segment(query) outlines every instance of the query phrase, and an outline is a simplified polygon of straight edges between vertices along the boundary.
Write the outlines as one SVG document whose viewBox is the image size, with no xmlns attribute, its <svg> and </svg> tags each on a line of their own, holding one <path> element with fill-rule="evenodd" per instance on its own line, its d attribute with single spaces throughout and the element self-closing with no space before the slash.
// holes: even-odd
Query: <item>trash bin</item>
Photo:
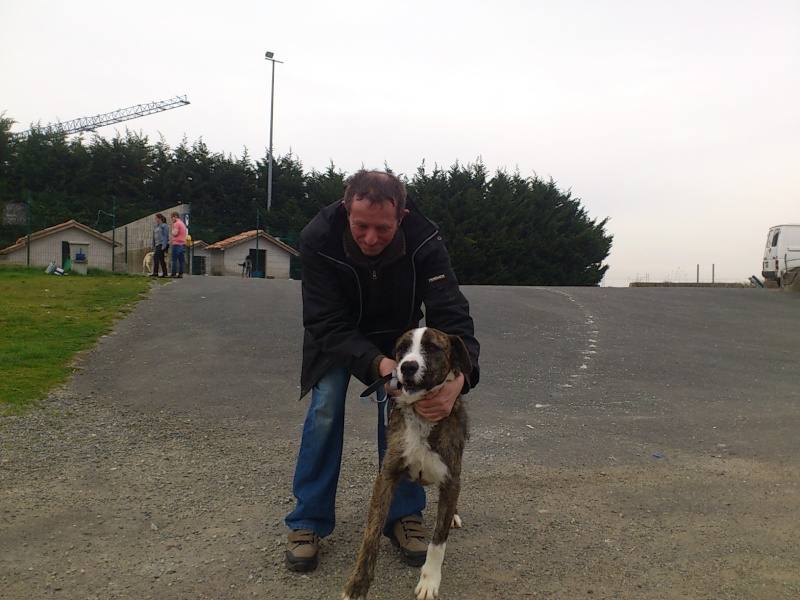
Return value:
<svg viewBox="0 0 800 600">
<path fill-rule="evenodd" d="M 88 272 L 88 243 L 78 242 L 69 242 L 70 250 L 70 265 L 66 266 L 66 260 L 64 266 L 65 270 L 71 270 L 80 274 L 86 275 Z"/>
</svg>

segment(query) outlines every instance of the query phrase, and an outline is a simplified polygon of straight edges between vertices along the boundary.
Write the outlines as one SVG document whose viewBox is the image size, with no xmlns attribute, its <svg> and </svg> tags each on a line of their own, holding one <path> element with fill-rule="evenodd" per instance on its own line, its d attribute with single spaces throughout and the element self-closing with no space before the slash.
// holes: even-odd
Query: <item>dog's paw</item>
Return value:
<svg viewBox="0 0 800 600">
<path fill-rule="evenodd" d="M 451 524 L 451 528 L 462 528 L 463 526 L 462 520 L 458 514 L 454 514 L 453 519 Z"/>
<path fill-rule="evenodd" d="M 417 600 L 433 600 L 437 598 L 441 581 L 442 571 L 442 566 L 445 554 L 446 544 L 436 545 L 429 545 L 426 561 L 421 570 L 419 582 L 414 591 Z"/>
<path fill-rule="evenodd" d="M 345 590 L 341 595 L 342 600 L 366 600 L 368 587 L 366 591 L 362 586 L 355 585 L 348 581 L 348 585 L 345 586 Z"/>
<path fill-rule="evenodd" d="M 424 567 L 418 584 L 415 589 L 414 593 L 417 600 L 434 600 L 439 597 L 439 588 L 441 581 L 441 571 L 426 573 Z"/>
</svg>

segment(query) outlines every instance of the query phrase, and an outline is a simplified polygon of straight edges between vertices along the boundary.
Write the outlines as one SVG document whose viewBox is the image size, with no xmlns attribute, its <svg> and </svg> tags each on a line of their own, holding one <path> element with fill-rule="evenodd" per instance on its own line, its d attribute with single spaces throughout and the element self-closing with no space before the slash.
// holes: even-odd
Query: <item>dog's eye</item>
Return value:
<svg viewBox="0 0 800 600">
<path fill-rule="evenodd" d="M 440 352 L 441 349 L 437 345 L 430 343 L 424 343 L 422 346 L 426 354 L 431 355 L 429 354 L 434 354 L 438 352 Z"/>
<path fill-rule="evenodd" d="M 401 357 L 407 353 L 409 349 L 410 345 L 407 343 L 402 343 L 397 346 L 396 351 L 396 355 L 397 357 Z"/>
</svg>

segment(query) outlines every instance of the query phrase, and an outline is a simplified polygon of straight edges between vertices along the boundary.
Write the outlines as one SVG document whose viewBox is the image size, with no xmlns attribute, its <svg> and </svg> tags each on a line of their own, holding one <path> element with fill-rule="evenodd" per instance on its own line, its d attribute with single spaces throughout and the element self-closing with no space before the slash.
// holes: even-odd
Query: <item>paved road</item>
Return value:
<svg viewBox="0 0 800 600">
<path fill-rule="evenodd" d="M 482 350 L 482 382 L 469 396 L 472 424 L 459 509 L 468 526 L 450 537 L 442 592 L 445 599 L 506 598 L 800 598 L 800 525 L 800 297 L 758 289 L 466 287 Z M 2 448 L 6 492 L 0 539 L 11 552 L 0 558 L 0 597 L 13 597 L 188 598 L 337 598 L 355 554 L 374 471 L 374 409 L 356 399 L 362 385 L 351 385 L 346 456 L 338 500 L 338 528 L 323 544 L 320 570 L 311 577 L 292 574 L 283 569 L 284 516 L 291 506 L 290 481 L 306 401 L 297 402 L 301 328 L 299 282 L 213 277 L 189 277 L 160 286 L 86 356 L 55 421 L 50 415 L 10 422 L 3 434 L 15 440 Z M 373 598 L 410 598 L 417 575 L 382 553 Z"/>
<path fill-rule="evenodd" d="M 800 298 L 796 295 L 755 289 L 623 288 L 541 288 L 465 287 L 482 347 L 482 383 L 470 402 L 476 428 L 525 428 L 543 414 L 557 414 L 570 420 L 569 427 L 584 426 L 590 429 L 579 443 L 563 446 L 537 431 L 520 450 L 530 452 L 532 459 L 545 464 L 578 460 L 586 465 L 606 461 L 608 435 L 642 451 L 665 453 L 692 445 L 698 436 L 725 444 L 734 440 L 742 453 L 768 461 L 800 453 L 800 402 Z M 157 410 L 164 406 L 202 419 L 236 412 L 252 420 L 289 419 L 281 433 L 294 437 L 296 421 L 306 402 L 297 403 L 301 331 L 299 282 L 228 278 L 192 277 L 160 287 L 102 343 L 103 352 L 82 389 L 80 376 L 76 388 L 143 410 Z M 352 406 L 363 386 L 354 380 L 351 386 Z"/>
</svg>

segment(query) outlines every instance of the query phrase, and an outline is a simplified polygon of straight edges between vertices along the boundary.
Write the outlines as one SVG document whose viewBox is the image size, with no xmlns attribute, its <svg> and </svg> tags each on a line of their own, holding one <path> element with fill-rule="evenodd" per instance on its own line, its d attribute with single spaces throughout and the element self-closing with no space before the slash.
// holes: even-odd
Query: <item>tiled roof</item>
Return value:
<svg viewBox="0 0 800 600">
<path fill-rule="evenodd" d="M 255 239 L 256 235 L 256 230 L 249 230 L 207 246 L 206 250 L 225 250 L 233 247 L 245 242 Z M 272 243 L 294 256 L 299 256 L 299 254 L 295 249 L 281 241 L 273 237 L 262 230 L 258 230 L 259 238 Z"/>
<path fill-rule="evenodd" d="M 32 241 L 52 235 L 71 228 L 76 228 L 109 244 L 112 244 L 112 239 L 93 229 L 75 220 L 71 220 L 66 222 L 46 228 L 36 232 L 31 233 L 30 240 Z M 13 245 L 0 250 L 0 254 L 7 254 L 26 247 L 28 236 L 23 236 Z M 114 241 L 114 245 L 118 247 L 122 246 L 122 242 Z"/>
</svg>

